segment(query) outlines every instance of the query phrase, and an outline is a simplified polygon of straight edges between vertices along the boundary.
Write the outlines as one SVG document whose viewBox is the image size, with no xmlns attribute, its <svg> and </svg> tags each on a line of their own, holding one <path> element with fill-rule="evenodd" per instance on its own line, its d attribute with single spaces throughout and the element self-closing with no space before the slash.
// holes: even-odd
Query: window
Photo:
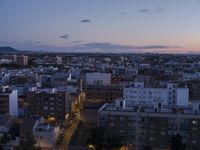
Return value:
<svg viewBox="0 0 200 150">
<path fill-rule="evenodd" d="M 197 128 L 192 128 L 192 131 L 197 131 Z"/>
<path fill-rule="evenodd" d="M 124 130 L 120 130 L 120 133 L 124 133 Z"/>
<path fill-rule="evenodd" d="M 193 126 L 194 125 L 197 125 L 198 123 L 198 121 L 194 121 L 196 120 L 192 121 Z"/>
<path fill-rule="evenodd" d="M 112 117 L 109 117 L 110 120 L 114 120 L 116 118 Z"/>
<path fill-rule="evenodd" d="M 155 138 L 151 137 L 150 136 L 149 141 L 154 141 L 154 139 Z"/>
<path fill-rule="evenodd" d="M 55 108 L 54 107 L 50 107 L 50 110 L 55 110 Z"/>
<path fill-rule="evenodd" d="M 55 103 L 53 102 L 51 102 L 50 105 L 55 105 Z"/>
<path fill-rule="evenodd" d="M 110 123 L 109 125 L 113 127 L 114 125 L 114 123 Z"/>
<path fill-rule="evenodd" d="M 196 140 L 192 140 L 192 144 L 196 144 L 198 142 Z"/>
<path fill-rule="evenodd" d="M 132 124 L 134 123 L 130 122 L 128 123 L 128 127 L 130 127 L 134 125 Z"/>
<path fill-rule="evenodd" d="M 53 97 L 51 97 L 50 100 L 55 100 L 55 98 Z"/>
<path fill-rule="evenodd" d="M 120 117 L 120 120 L 125 120 L 125 117 Z"/>
<path fill-rule="evenodd" d="M 150 125 L 150 128 L 154 128 L 154 125 Z"/>
<path fill-rule="evenodd" d="M 44 110 L 48 110 L 48 107 L 46 106 L 43 107 Z"/>
<path fill-rule="evenodd" d="M 153 134 L 155 133 L 154 130 L 150 130 L 150 133 Z"/>
<path fill-rule="evenodd" d="M 166 134 L 163 130 L 162 132 L 161 130 L 160 135 L 166 135 Z"/>
</svg>

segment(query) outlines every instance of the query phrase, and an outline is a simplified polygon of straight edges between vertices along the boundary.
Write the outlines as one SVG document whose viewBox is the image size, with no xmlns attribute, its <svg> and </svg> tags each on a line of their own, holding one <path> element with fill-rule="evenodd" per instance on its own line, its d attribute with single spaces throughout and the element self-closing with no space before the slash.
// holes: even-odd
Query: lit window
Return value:
<svg viewBox="0 0 200 150">
<path fill-rule="evenodd" d="M 197 125 L 198 123 L 198 121 L 192 121 L 192 124 Z"/>
</svg>

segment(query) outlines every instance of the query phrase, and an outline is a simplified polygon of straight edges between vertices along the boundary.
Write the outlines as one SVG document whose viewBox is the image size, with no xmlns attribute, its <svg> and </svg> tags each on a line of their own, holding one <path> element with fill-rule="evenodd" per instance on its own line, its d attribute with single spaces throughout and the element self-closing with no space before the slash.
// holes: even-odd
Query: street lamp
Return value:
<svg viewBox="0 0 200 150">
<path fill-rule="evenodd" d="M 89 150 L 96 150 L 94 145 L 90 144 L 88 146 Z"/>
</svg>

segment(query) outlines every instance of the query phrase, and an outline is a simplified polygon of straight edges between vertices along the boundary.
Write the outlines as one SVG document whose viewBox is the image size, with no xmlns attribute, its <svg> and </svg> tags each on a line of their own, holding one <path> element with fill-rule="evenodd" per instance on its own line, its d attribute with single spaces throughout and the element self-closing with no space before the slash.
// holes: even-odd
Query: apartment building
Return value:
<svg viewBox="0 0 200 150">
<path fill-rule="evenodd" d="M 199 128 L 200 120 L 199 110 L 200 102 L 194 102 L 192 106 L 184 107 L 179 107 L 173 108 L 169 106 L 157 103 L 151 104 L 142 104 L 134 105 L 126 104 L 125 100 L 116 101 L 116 104 L 106 104 L 100 108 L 98 115 L 98 123 L 99 127 L 102 127 L 112 134 L 116 134 L 121 135 L 124 139 L 127 145 L 130 149 L 134 149 L 138 150 L 143 149 L 144 146 L 148 145 L 155 149 L 164 149 L 169 148 L 170 142 L 172 136 L 178 133 L 183 136 L 183 141 L 187 146 L 189 150 L 196 150 L 200 149 L 199 142 L 200 144 L 200 126 Z"/>
<path fill-rule="evenodd" d="M 58 64 L 62 64 L 62 57 L 60 56 L 56 56 L 56 63 Z"/>
<path fill-rule="evenodd" d="M 188 105 L 189 97 L 189 89 L 185 87 L 186 88 L 181 88 L 177 86 L 178 85 L 173 83 L 169 83 L 165 86 L 167 87 L 156 88 L 152 87 L 146 87 L 144 86 L 144 82 L 135 82 L 131 85 L 129 85 L 124 88 L 123 93 L 123 97 L 131 102 L 138 103 L 142 102 L 147 103 L 151 103 L 155 100 L 160 100 L 165 104 L 176 106 L 175 105 L 181 106 Z"/>
<path fill-rule="evenodd" d="M 13 55 L 13 59 L 14 63 L 18 64 L 16 65 L 27 66 L 28 64 L 28 56 L 20 55 Z"/>
<path fill-rule="evenodd" d="M 111 74 L 109 73 L 104 73 L 95 72 L 91 73 L 86 73 L 86 85 L 107 85 L 111 84 Z"/>
<path fill-rule="evenodd" d="M 194 101 L 191 105 L 188 101 L 188 92 L 187 88 L 180 89 L 176 87 L 175 98 L 176 103 L 173 105 L 169 104 L 169 90 L 171 93 L 171 89 L 163 91 L 161 89 L 157 89 L 151 90 L 152 93 L 157 92 L 151 96 L 157 96 L 157 98 L 153 99 L 150 98 L 142 99 L 135 97 L 134 91 L 132 94 L 133 98 L 126 98 L 127 92 L 125 88 L 124 96 L 125 98 L 117 99 L 115 103 L 107 103 L 102 106 L 99 110 L 98 115 L 98 123 L 99 127 L 103 127 L 108 133 L 115 134 L 122 136 L 125 142 L 125 145 L 131 149 L 141 150 L 147 145 L 155 149 L 163 150 L 169 148 L 171 138 L 178 133 L 183 136 L 183 141 L 187 146 L 188 150 L 196 150 L 200 149 L 199 142 L 200 144 L 200 126 L 199 128 L 200 120 L 200 101 Z M 143 89 L 139 95 L 137 97 L 145 95 L 146 90 Z M 184 92 L 180 97 L 179 92 Z"/>
<path fill-rule="evenodd" d="M 38 115 L 43 117 L 47 119 L 48 118 L 52 118 L 56 120 L 57 121 L 61 121 L 65 120 L 66 115 L 68 115 L 71 111 L 71 99 L 70 95 L 67 91 L 63 90 L 59 90 L 55 88 L 49 89 L 42 89 L 30 88 L 28 92 L 27 91 L 26 99 L 29 104 L 30 115 Z"/>
<path fill-rule="evenodd" d="M 102 102 L 111 102 L 117 98 L 119 98 L 123 96 L 123 86 L 118 85 L 114 85 L 110 84 L 112 85 L 88 85 L 85 90 L 86 100 L 100 100 Z"/>
<path fill-rule="evenodd" d="M 12 90 L 8 88 L 10 87 L 6 86 L 2 86 L 4 87 L 0 87 L 0 115 L 18 116 L 18 94 L 17 90 Z"/>
</svg>

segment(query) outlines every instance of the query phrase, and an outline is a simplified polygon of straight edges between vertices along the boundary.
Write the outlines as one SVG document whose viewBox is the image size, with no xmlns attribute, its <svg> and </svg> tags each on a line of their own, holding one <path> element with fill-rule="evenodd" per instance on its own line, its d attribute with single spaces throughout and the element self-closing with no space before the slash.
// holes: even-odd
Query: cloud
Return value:
<svg viewBox="0 0 200 150">
<path fill-rule="evenodd" d="M 40 44 L 40 41 L 28 40 L 23 42 L 26 44 L 31 44 L 29 45 L 36 44 Z"/>
<path fill-rule="evenodd" d="M 166 11 L 165 9 L 161 7 L 157 7 L 154 11 L 154 13 L 162 13 Z"/>
<path fill-rule="evenodd" d="M 88 23 L 92 21 L 88 19 L 84 19 L 79 22 L 84 23 Z"/>
<path fill-rule="evenodd" d="M 141 13 L 150 13 L 152 11 L 149 9 L 139 9 L 138 12 Z"/>
<path fill-rule="evenodd" d="M 123 15 L 124 15 L 128 14 L 125 12 L 120 13 Z"/>
<path fill-rule="evenodd" d="M 174 52 L 179 50 L 183 47 L 174 46 L 160 45 L 154 45 L 136 46 L 124 45 L 116 44 L 105 42 L 94 42 L 82 43 L 82 41 L 74 41 L 74 43 L 73 45 L 69 44 L 69 45 L 64 47 L 45 44 L 38 44 L 34 42 L 26 42 L 28 41 L 22 42 L 10 42 L 0 41 L 0 46 L 10 46 L 20 50 L 29 50 L 36 51 L 62 52 L 88 52 L 111 53 L 135 53 L 154 52 L 160 52 L 158 53 L 167 52 Z"/>
<path fill-rule="evenodd" d="M 64 39 L 68 39 L 69 38 L 69 34 L 65 34 L 65 35 L 60 36 L 60 38 Z"/>
<path fill-rule="evenodd" d="M 140 13 L 145 13 L 151 15 L 158 14 L 162 13 L 166 11 L 164 8 L 160 7 L 157 7 L 153 9 L 146 9 L 148 8 L 140 9 L 137 11 Z"/>
<path fill-rule="evenodd" d="M 67 47 L 75 52 L 97 52 L 110 53 L 127 52 L 138 52 L 136 53 L 143 52 L 153 52 L 172 49 L 178 49 L 182 47 L 175 46 L 157 45 L 138 46 L 122 45 L 109 43 L 107 42 L 89 42 L 91 43 L 86 43 L 74 45 L 75 46 Z"/>
<path fill-rule="evenodd" d="M 136 47 L 134 48 L 143 49 L 166 49 L 173 48 L 177 49 L 178 48 L 182 48 L 178 46 L 172 46 L 158 45 L 151 45 L 149 46 L 142 46 Z"/>
<path fill-rule="evenodd" d="M 200 54 L 200 50 L 193 51 L 191 50 L 192 51 L 187 51 L 186 53 L 191 55 L 196 54 L 200 55 L 198 54 Z"/>
<path fill-rule="evenodd" d="M 71 43 L 76 44 L 84 42 L 85 41 L 77 40 L 76 41 L 72 41 Z"/>
</svg>

